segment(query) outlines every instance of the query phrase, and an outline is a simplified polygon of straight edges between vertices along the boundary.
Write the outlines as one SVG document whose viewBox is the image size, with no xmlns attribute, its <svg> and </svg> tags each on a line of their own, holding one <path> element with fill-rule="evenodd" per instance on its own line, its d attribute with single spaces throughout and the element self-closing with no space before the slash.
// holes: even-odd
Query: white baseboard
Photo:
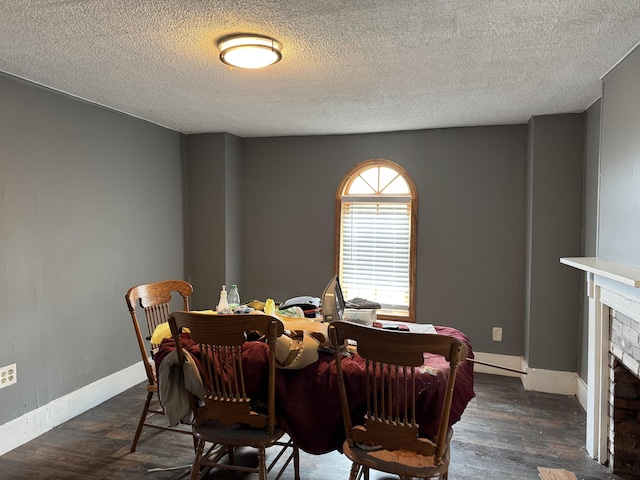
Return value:
<svg viewBox="0 0 640 480">
<path fill-rule="evenodd" d="M 519 373 L 474 363 L 474 371 L 478 373 L 486 373 L 505 376 L 517 377 L 521 379 L 523 387 L 527 390 L 566 395 L 576 395 L 584 409 L 586 402 L 586 386 L 581 378 L 574 372 L 559 371 L 530 368 L 523 357 L 478 352 L 474 352 L 475 359 L 484 362 L 527 373 Z"/>
<path fill-rule="evenodd" d="M 572 395 L 577 396 L 578 390 L 578 375 L 574 372 L 570 372 L 547 370 L 528 368 L 526 376 L 523 376 L 523 385 L 526 390 L 566 395 Z"/>
<path fill-rule="evenodd" d="M 580 377 L 578 375 L 578 390 L 577 397 L 581 405 L 586 412 L 587 406 L 587 385 L 584 380 Z"/>
<path fill-rule="evenodd" d="M 0 456 L 52 429 L 80 414 L 119 394 L 146 379 L 144 367 L 141 361 L 133 365 L 90 384 L 23 415 L 0 426 Z"/>
<path fill-rule="evenodd" d="M 474 352 L 474 358 L 478 361 L 520 371 L 522 370 L 522 357 L 480 352 Z M 474 363 L 474 372 L 492 374 L 504 376 L 516 377 L 520 378 L 522 375 L 519 373 L 480 364 L 481 363 Z"/>
</svg>

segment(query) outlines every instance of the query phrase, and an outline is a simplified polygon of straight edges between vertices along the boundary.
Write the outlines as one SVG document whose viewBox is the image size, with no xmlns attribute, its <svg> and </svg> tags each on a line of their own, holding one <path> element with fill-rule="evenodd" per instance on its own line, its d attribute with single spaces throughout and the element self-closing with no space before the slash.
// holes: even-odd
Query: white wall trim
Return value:
<svg viewBox="0 0 640 480">
<path fill-rule="evenodd" d="M 587 383 L 580 377 L 578 375 L 578 390 L 577 397 L 582 407 L 586 411 L 587 407 L 588 389 Z"/>
<path fill-rule="evenodd" d="M 134 386 L 146 379 L 144 367 L 141 361 L 133 365 L 90 384 L 62 397 L 56 399 L 43 406 L 29 412 L 0 426 L 0 456 L 26 443 L 44 433 Z"/>
<path fill-rule="evenodd" d="M 522 370 L 522 357 L 498 354 L 479 352 L 474 352 L 474 358 L 479 361 L 508 368 L 514 370 Z M 479 373 L 483 373 L 520 378 L 521 374 L 476 363 L 474 366 L 474 372 Z"/>
<path fill-rule="evenodd" d="M 527 375 L 478 364 L 474 364 L 474 373 L 484 373 L 521 378 L 524 389 L 527 390 L 566 395 L 576 395 L 584 409 L 586 396 L 586 385 L 575 372 L 556 371 L 530 368 L 523 357 L 479 352 L 474 352 L 475 359 L 484 362 L 524 372 Z"/>
<path fill-rule="evenodd" d="M 527 370 L 528 374 L 523 379 L 523 385 L 526 390 L 565 395 L 572 395 L 577 396 L 578 392 L 578 375 L 574 372 L 557 371 L 529 368 Z"/>
</svg>

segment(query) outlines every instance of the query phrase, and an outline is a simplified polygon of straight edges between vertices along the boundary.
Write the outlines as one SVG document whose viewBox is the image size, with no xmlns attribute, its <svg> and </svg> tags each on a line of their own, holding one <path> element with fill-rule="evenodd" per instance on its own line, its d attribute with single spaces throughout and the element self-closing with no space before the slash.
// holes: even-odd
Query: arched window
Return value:
<svg viewBox="0 0 640 480">
<path fill-rule="evenodd" d="M 384 319 L 398 319 L 415 321 L 415 287 L 417 212 L 417 191 L 414 183 L 407 171 L 396 163 L 383 159 L 372 159 L 359 164 L 346 174 L 338 188 L 336 196 L 336 267 L 346 299 L 362 298 L 380 303 L 382 307 L 377 316 Z"/>
</svg>

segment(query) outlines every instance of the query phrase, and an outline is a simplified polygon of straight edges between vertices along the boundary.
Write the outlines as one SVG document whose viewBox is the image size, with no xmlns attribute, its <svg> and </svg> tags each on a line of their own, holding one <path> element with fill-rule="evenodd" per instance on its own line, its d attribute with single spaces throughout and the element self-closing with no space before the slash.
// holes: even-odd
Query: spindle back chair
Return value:
<svg viewBox="0 0 640 480">
<path fill-rule="evenodd" d="M 129 289 L 125 296 L 126 303 L 130 313 L 147 378 L 147 395 L 141 416 L 138 423 L 130 451 L 135 452 L 136 448 L 144 427 L 183 433 L 191 435 L 191 430 L 177 428 L 151 421 L 152 416 L 165 413 L 156 397 L 155 403 L 152 407 L 153 396 L 159 392 L 153 355 L 159 345 L 151 343 L 151 336 L 158 325 L 168 321 L 173 293 L 178 301 L 178 294 L 182 300 L 181 305 L 184 310 L 190 310 L 189 301 L 193 291 L 192 285 L 182 280 L 166 280 L 135 286 Z M 137 311 L 140 307 L 144 313 L 142 321 L 138 318 Z"/>
<path fill-rule="evenodd" d="M 330 323 L 329 334 L 335 353 L 338 385 L 346 435 L 343 451 L 352 462 L 350 480 L 362 475 L 368 480 L 370 469 L 396 474 L 402 478 L 447 478 L 450 455 L 449 451 L 452 429 L 448 426 L 458 363 L 467 357 L 467 347 L 458 339 L 442 335 L 385 330 L 347 322 L 338 321 Z M 424 438 L 419 435 L 419 426 L 416 420 L 416 372 L 424 363 L 424 352 L 444 356 L 450 367 L 445 395 L 439 413 L 439 426 L 436 438 Z M 353 417 L 347 393 L 342 366 L 345 346 L 348 342 L 354 343 L 358 353 L 365 361 L 366 412 L 363 419 Z"/>
</svg>

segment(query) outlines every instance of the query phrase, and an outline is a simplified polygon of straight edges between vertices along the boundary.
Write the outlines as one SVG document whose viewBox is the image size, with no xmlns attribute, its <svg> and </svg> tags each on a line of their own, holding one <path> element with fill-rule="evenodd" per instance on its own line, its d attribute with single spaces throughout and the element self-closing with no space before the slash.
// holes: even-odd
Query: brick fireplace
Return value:
<svg viewBox="0 0 640 480">
<path fill-rule="evenodd" d="M 608 463 L 614 473 L 626 478 L 640 478 L 640 380 L 639 375 L 640 343 L 640 322 L 610 308 L 609 386 L 609 406 L 608 455 Z"/>
<path fill-rule="evenodd" d="M 640 379 L 640 268 L 589 257 L 562 258 L 560 262 L 587 272 L 586 287 L 589 309 L 586 400 L 586 435 L 585 448 L 592 457 L 603 464 L 608 464 L 624 478 L 640 478 L 639 459 L 633 458 L 640 449 L 640 437 L 637 433 L 640 422 L 640 408 L 631 413 L 627 407 L 639 405 Z M 635 417 L 635 425 L 626 421 Z"/>
</svg>

